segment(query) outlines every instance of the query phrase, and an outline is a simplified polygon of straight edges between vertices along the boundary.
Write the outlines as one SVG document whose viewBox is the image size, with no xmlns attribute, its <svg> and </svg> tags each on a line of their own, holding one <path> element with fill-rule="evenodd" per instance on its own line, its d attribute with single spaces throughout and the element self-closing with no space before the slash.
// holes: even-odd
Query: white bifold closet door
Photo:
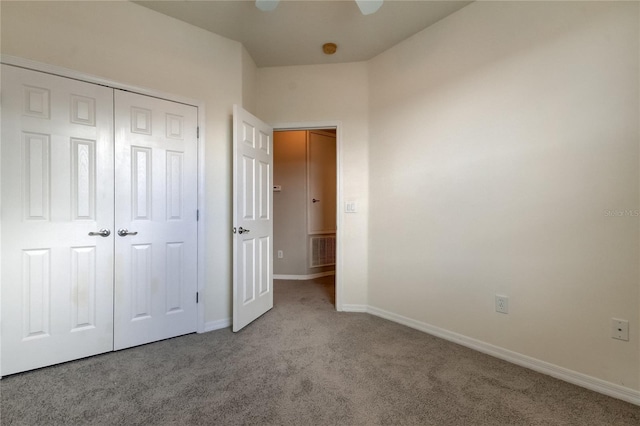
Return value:
<svg viewBox="0 0 640 426">
<path fill-rule="evenodd" d="M 196 331 L 197 253 L 197 112 L 195 107 L 117 90 L 115 96 L 116 227 L 115 322 L 115 350 Z"/>
<path fill-rule="evenodd" d="M 5 375 L 113 350 L 113 236 L 88 235 L 101 229 L 114 230 L 113 116 L 113 89 L 2 65 L 2 229 L 2 283 L 1 294 L 2 334 L 1 373 Z"/>
<path fill-rule="evenodd" d="M 34 71 L 2 65 L 1 221 L 1 342 L 0 375 L 6 375 L 196 331 L 196 202 L 197 108 Z"/>
</svg>

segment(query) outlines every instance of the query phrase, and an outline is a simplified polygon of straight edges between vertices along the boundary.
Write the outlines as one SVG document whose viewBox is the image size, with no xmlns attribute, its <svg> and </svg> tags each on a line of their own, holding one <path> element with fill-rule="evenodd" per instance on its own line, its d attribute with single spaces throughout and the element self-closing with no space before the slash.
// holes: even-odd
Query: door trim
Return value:
<svg viewBox="0 0 640 426">
<path fill-rule="evenodd" d="M 343 162 L 342 135 L 342 121 L 313 121 L 310 122 L 270 123 L 274 131 L 303 130 L 309 130 L 336 129 L 336 197 L 336 253 L 335 276 L 335 298 L 337 311 L 343 311 L 343 247 L 344 231 L 343 227 L 344 217 L 344 212 L 342 207 L 344 203 L 343 196 L 343 170 L 342 166 Z"/>
<path fill-rule="evenodd" d="M 206 267 L 205 244 L 205 196 L 205 136 L 206 132 L 205 123 L 205 105 L 204 101 L 189 98 L 153 89 L 130 85 L 92 75 L 66 68 L 9 55 L 0 54 L 0 63 L 59 76 L 108 87 L 132 92 L 148 96 L 197 107 L 197 119 L 199 130 L 199 135 L 197 141 L 197 202 L 200 219 L 197 223 L 197 262 L 198 266 L 197 275 L 197 290 L 199 294 L 199 302 L 197 306 L 197 333 L 203 333 L 208 331 L 205 326 L 206 299 L 205 294 Z M 0 247 L 0 260 L 2 255 Z"/>
</svg>

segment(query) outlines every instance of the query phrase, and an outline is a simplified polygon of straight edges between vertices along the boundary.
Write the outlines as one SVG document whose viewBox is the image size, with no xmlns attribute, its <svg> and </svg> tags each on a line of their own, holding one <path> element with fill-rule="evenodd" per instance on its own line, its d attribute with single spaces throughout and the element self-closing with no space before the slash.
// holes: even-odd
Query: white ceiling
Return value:
<svg viewBox="0 0 640 426">
<path fill-rule="evenodd" d="M 281 0 L 275 11 L 263 12 L 257 9 L 253 0 L 157 0 L 153 1 L 135 1 L 135 3 L 239 42 L 243 44 L 259 67 L 335 63 L 367 60 L 465 6 L 471 1 L 447 0 L 442 1 L 420 0 L 386 0 L 380 9 L 372 15 L 363 16 L 354 0 Z M 337 53 L 329 57 L 322 53 L 322 44 L 332 41 L 338 45 Z"/>
</svg>

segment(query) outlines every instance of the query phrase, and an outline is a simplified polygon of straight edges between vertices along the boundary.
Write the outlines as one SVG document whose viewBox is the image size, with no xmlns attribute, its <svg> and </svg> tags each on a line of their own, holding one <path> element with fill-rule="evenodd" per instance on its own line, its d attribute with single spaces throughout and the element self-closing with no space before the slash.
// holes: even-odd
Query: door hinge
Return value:
<svg viewBox="0 0 640 426">
<path fill-rule="evenodd" d="M 197 126 L 196 130 L 197 138 L 199 139 L 200 136 L 199 131 L 199 126 Z"/>
<path fill-rule="evenodd" d="M 199 303 L 199 292 L 196 292 L 196 303 Z"/>
<path fill-rule="evenodd" d="M 199 210 L 198 208 L 196 215 L 196 220 L 199 221 Z"/>
</svg>

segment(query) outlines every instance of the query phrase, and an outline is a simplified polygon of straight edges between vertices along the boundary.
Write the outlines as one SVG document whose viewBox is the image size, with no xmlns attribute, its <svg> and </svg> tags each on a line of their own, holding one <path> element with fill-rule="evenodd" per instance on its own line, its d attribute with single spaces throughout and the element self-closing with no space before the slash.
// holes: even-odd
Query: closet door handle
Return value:
<svg viewBox="0 0 640 426">
<path fill-rule="evenodd" d="M 95 236 L 108 237 L 111 233 L 112 232 L 108 229 L 102 228 L 104 229 L 101 229 L 97 232 L 93 232 L 93 231 L 88 233 L 89 236 Z"/>
<path fill-rule="evenodd" d="M 119 229 L 117 232 L 119 236 L 124 237 L 128 235 L 136 235 L 139 233 L 136 231 L 129 231 L 125 228 L 121 228 L 123 229 Z"/>
<path fill-rule="evenodd" d="M 251 231 L 249 229 L 245 229 L 241 227 L 239 227 L 238 232 L 239 234 L 248 233 Z"/>
<path fill-rule="evenodd" d="M 314 203 L 320 202 L 320 200 L 318 199 L 313 198 L 312 201 Z"/>
</svg>

